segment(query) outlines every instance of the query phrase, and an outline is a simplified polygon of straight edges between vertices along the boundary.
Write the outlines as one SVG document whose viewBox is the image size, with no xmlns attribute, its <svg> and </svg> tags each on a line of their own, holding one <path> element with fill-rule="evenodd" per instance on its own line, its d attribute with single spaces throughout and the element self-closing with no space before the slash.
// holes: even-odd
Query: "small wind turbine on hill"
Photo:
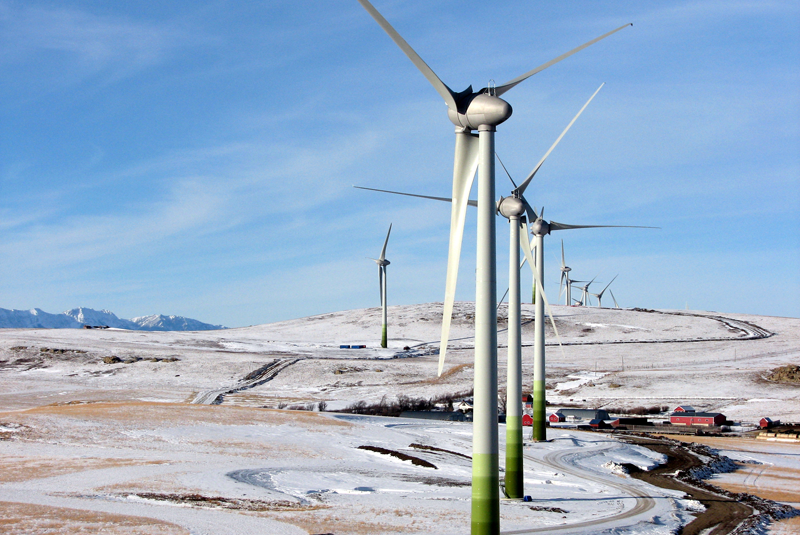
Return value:
<svg viewBox="0 0 800 535">
<path fill-rule="evenodd" d="M 602 307 L 601 301 L 602 297 L 605 292 L 618 276 L 617 274 L 603 289 L 603 290 L 596 294 L 594 293 L 589 293 L 592 295 L 596 297 L 597 299 L 597 307 Z"/>
<path fill-rule="evenodd" d="M 472 534 L 499 532 L 499 448 L 497 425 L 497 373 L 495 199 L 494 134 L 496 127 L 511 117 L 512 107 L 499 97 L 515 86 L 535 74 L 629 25 L 625 25 L 580 46 L 500 86 L 489 85 L 476 93 L 471 87 L 455 93 L 435 73 L 376 9 L 366 0 L 357 0 L 426 78 L 446 103 L 448 117 L 456 128 L 456 132 L 450 236 L 438 374 L 442 374 L 449 335 L 468 197 L 477 168 L 479 177 L 478 184 L 477 251 L 476 272 L 474 378 L 472 515 Z M 472 130 L 479 130 L 479 135 L 475 137 Z"/>
<path fill-rule="evenodd" d="M 381 347 L 386 348 L 387 346 L 387 293 L 386 268 L 390 263 L 385 256 L 387 246 L 392 227 L 391 223 L 382 249 L 379 259 L 370 259 L 375 261 L 379 269 L 379 279 L 382 313 L 382 330 Z"/>
</svg>

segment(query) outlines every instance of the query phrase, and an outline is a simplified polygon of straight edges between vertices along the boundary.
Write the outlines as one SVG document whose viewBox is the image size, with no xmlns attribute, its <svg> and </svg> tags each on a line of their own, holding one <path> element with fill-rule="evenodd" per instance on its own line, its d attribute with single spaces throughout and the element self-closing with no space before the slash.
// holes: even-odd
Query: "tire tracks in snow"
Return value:
<svg viewBox="0 0 800 535">
<path fill-rule="evenodd" d="M 191 403 L 209 405 L 221 404 L 223 399 L 224 395 L 237 392 L 255 387 L 270 381 L 276 377 L 279 372 L 296 363 L 302 359 L 297 358 L 293 359 L 276 359 L 249 374 L 242 380 L 234 385 L 213 390 L 200 392 L 194 398 Z"/>
</svg>

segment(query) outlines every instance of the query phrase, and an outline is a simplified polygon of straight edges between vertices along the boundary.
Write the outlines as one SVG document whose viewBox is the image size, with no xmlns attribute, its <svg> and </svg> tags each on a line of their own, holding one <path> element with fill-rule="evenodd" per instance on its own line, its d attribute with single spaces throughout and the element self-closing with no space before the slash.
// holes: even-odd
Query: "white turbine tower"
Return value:
<svg viewBox="0 0 800 535">
<path fill-rule="evenodd" d="M 391 223 L 382 249 L 379 259 L 370 259 L 375 261 L 379 269 L 379 280 L 381 301 L 382 313 L 382 330 L 381 347 L 386 349 L 387 345 L 387 291 L 386 268 L 390 263 L 385 257 L 386 250 L 392 227 Z"/>
<path fill-rule="evenodd" d="M 603 289 L 603 290 L 596 294 L 594 293 L 590 293 L 590 295 L 596 296 L 597 300 L 597 307 L 602 307 L 601 300 L 604 293 L 618 276 L 617 274 Z"/>
<path fill-rule="evenodd" d="M 456 129 L 451 222 L 439 368 L 439 376 L 443 370 L 450 327 L 468 196 L 477 167 L 478 173 L 477 260 L 476 265 L 474 396 L 473 430 L 472 533 L 499 533 L 499 455 L 497 429 L 497 377 L 496 308 L 494 132 L 497 126 L 509 118 L 512 112 L 511 106 L 499 97 L 529 77 L 629 25 L 623 26 L 574 49 L 500 86 L 488 87 L 476 92 L 471 87 L 456 93 L 445 84 L 377 10 L 366 0 L 357 0 L 421 72 L 446 103 L 448 116 Z M 476 137 L 472 130 L 479 130 Z"/>
</svg>

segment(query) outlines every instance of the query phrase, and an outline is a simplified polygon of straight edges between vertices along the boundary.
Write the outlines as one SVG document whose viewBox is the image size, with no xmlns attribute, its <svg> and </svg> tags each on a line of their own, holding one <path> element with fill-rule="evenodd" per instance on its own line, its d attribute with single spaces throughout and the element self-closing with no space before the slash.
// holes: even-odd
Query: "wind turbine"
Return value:
<svg viewBox="0 0 800 535">
<path fill-rule="evenodd" d="M 504 93 L 533 75 L 629 25 L 625 25 L 584 44 L 500 86 L 491 85 L 475 93 L 471 86 L 457 94 L 445 84 L 377 10 L 366 0 L 357 0 L 406 55 L 445 101 L 449 120 L 455 125 L 456 132 L 450 236 L 438 375 L 443 371 L 451 321 L 468 195 L 478 168 L 477 260 L 476 267 L 474 385 L 472 513 L 472 533 L 499 533 L 499 480 L 497 420 L 496 274 L 495 213 L 494 133 L 497 126 L 509 118 L 512 112 L 511 106 L 500 98 Z M 473 135 L 472 130 L 478 130 L 478 136 Z"/>
<path fill-rule="evenodd" d="M 597 307 L 602 307 L 601 301 L 602 297 L 602 296 L 609 287 L 618 276 L 617 274 L 603 289 L 602 291 L 601 291 L 597 294 L 591 293 L 591 295 L 595 296 L 597 299 Z"/>
<path fill-rule="evenodd" d="M 539 298 L 535 298 L 534 410 L 534 426 L 536 418 L 536 379 L 538 375 L 544 376 L 544 303 L 550 308 L 543 286 L 543 247 L 538 241 L 532 246 L 529 240 L 527 218 L 537 215 L 523 195 L 525 190 L 544 162 L 602 87 L 602 83 L 570 122 L 522 184 L 517 187 L 501 160 L 503 167 L 515 188 L 510 197 L 501 198 L 497 204 L 497 211 L 510 221 L 510 252 L 509 267 L 507 396 L 506 433 L 506 491 L 510 498 L 521 497 L 523 493 L 522 417 L 520 400 L 522 394 L 521 301 L 519 275 L 520 246 L 524 252 L 534 276 L 534 297 L 538 294 Z M 536 353 L 536 341 L 541 337 L 541 353 Z M 534 433 L 534 440 L 545 440 L 545 436 L 539 437 Z M 536 261 L 534 262 L 532 248 L 536 250 Z M 556 329 L 551 313 L 551 321 Z"/>
<path fill-rule="evenodd" d="M 536 441 L 546 441 L 545 406 L 546 408 L 545 388 L 544 305 L 549 306 L 543 286 L 544 274 L 544 236 L 555 230 L 567 230 L 587 228 L 600 228 L 623 227 L 615 225 L 573 225 L 543 220 L 544 207 L 538 214 L 524 198 L 524 192 L 548 156 L 603 86 L 602 83 L 542 158 L 522 184 L 512 192 L 512 198 L 517 199 L 523 203 L 527 217 L 531 220 L 531 231 L 533 235 L 536 254 L 535 261 L 532 257 L 531 248 L 526 235 L 520 242 L 531 266 L 535 266 L 534 277 L 542 299 L 537 299 L 535 304 L 534 337 L 533 421 L 532 438 Z M 647 227 L 635 227 L 623 226 L 631 228 L 649 228 Z M 509 328 L 513 323 L 509 317 Z M 505 200 L 501 198 L 501 206 Z"/>
<path fill-rule="evenodd" d="M 386 268 L 390 263 L 385 257 L 386 250 L 392 227 L 391 223 L 382 249 L 379 259 L 370 259 L 375 261 L 379 269 L 379 279 L 382 313 L 382 332 L 381 347 L 386 349 L 387 345 L 387 293 Z"/>
<path fill-rule="evenodd" d="M 575 300 L 582 306 L 590 306 L 588 287 L 593 283 L 596 277 L 590 281 L 583 286 L 577 286 L 582 292 L 580 300 Z M 572 281 L 575 282 L 586 282 L 584 281 Z"/>
<path fill-rule="evenodd" d="M 572 303 L 571 293 L 572 283 L 583 281 L 573 281 L 569 275 L 571 268 L 565 264 L 564 244 L 562 238 L 561 243 L 561 272 L 559 298 L 563 292 L 565 295 L 565 305 L 570 306 Z"/>
</svg>

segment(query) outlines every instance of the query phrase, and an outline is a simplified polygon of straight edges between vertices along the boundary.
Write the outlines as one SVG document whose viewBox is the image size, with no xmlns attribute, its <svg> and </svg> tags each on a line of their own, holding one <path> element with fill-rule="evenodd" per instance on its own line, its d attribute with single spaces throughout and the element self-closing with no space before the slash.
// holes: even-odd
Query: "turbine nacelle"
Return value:
<svg viewBox="0 0 800 535">
<path fill-rule="evenodd" d="M 482 126 L 496 126 L 502 123 L 512 115 L 512 107 L 504 100 L 496 96 L 485 93 L 467 95 L 458 102 L 458 109 L 456 110 L 448 106 L 448 117 L 455 126 L 476 131 Z"/>
<path fill-rule="evenodd" d="M 550 224 L 546 221 L 539 217 L 531 226 L 531 233 L 535 236 L 544 236 L 550 234 Z"/>
<path fill-rule="evenodd" d="M 522 200 L 517 197 L 501 197 L 497 203 L 497 212 L 504 217 L 508 219 L 514 218 L 518 218 L 525 214 L 526 209 Z"/>
</svg>

